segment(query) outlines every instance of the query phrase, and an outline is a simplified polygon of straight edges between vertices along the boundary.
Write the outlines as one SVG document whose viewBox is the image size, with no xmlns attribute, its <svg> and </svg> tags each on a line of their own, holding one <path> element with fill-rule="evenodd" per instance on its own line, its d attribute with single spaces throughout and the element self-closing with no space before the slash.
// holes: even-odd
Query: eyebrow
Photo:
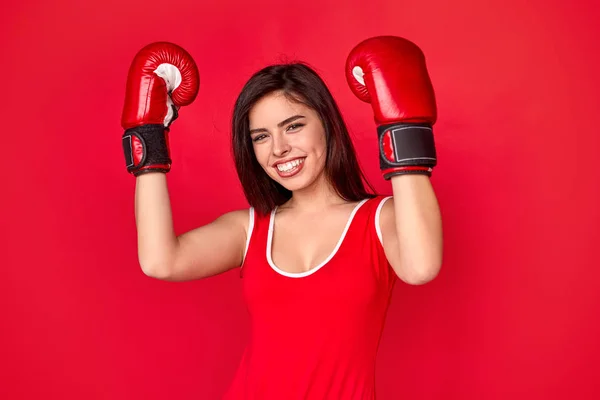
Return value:
<svg viewBox="0 0 600 400">
<path fill-rule="evenodd" d="M 294 115 L 278 123 L 277 126 L 280 128 L 296 120 L 301 118 L 305 118 L 305 116 L 301 115 Z M 251 134 L 261 132 L 265 132 L 268 130 L 265 128 L 255 128 L 257 129 L 252 129 L 248 132 Z"/>
</svg>

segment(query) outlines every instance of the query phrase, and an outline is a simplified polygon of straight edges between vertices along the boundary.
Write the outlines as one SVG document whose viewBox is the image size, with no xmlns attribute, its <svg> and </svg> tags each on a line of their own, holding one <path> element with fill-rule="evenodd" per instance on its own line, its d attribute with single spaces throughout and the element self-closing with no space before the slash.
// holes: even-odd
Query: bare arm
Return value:
<svg viewBox="0 0 600 400">
<path fill-rule="evenodd" d="M 171 208 L 165 173 L 150 173 L 141 175 L 136 178 L 135 202 L 135 211 L 138 240 L 138 256 L 141 268 L 146 275 L 159 279 L 174 281 L 181 281 L 198 279 L 214 275 L 236 267 L 241 264 L 245 247 L 249 216 L 248 210 L 237 210 L 223 215 L 212 222 L 178 236 L 174 233 Z"/>
<path fill-rule="evenodd" d="M 400 175 L 392 177 L 393 199 L 389 199 L 382 208 L 380 220 L 384 249 L 391 265 L 400 279 L 407 283 L 417 285 L 427 283 L 437 276 L 441 267 L 443 255 L 443 245 L 442 222 L 439 206 L 429 178 L 423 175 Z"/>
</svg>

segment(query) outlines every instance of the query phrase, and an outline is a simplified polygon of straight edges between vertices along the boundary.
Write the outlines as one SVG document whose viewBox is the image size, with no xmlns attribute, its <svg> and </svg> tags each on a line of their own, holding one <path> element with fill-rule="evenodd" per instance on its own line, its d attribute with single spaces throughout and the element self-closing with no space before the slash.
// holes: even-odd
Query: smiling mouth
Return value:
<svg viewBox="0 0 600 400">
<path fill-rule="evenodd" d="M 275 168 L 281 177 L 289 177 L 294 175 L 299 172 L 302 168 L 304 164 L 304 158 L 299 158 L 301 159 L 296 159 L 288 162 L 276 164 Z"/>
</svg>

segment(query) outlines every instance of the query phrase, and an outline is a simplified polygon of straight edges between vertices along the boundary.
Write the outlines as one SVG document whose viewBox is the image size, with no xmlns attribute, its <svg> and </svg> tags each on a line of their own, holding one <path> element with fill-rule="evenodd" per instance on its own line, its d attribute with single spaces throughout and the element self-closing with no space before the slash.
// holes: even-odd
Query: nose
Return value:
<svg viewBox="0 0 600 400">
<path fill-rule="evenodd" d="M 273 145 L 272 152 L 273 150 L 273 155 L 278 157 L 282 157 L 289 153 L 291 149 L 291 147 L 287 140 L 286 141 L 285 135 L 273 135 Z"/>
</svg>

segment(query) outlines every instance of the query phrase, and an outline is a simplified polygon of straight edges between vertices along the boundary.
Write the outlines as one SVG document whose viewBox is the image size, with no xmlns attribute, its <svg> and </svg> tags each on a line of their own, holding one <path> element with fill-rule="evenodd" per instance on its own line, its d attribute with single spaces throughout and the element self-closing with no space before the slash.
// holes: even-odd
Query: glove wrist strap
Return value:
<svg viewBox="0 0 600 400">
<path fill-rule="evenodd" d="M 122 136 L 122 142 L 127 170 L 135 176 L 149 172 L 170 172 L 171 161 L 168 143 L 168 129 L 161 124 L 149 124 L 133 128 L 127 129 Z"/>
<path fill-rule="evenodd" d="M 433 168 L 437 163 L 437 158 L 432 126 L 427 124 L 390 124 L 378 126 L 377 130 L 379 141 L 379 150 L 380 168 L 385 179 L 389 180 L 392 176 L 402 174 L 424 174 L 430 176 Z"/>
</svg>

